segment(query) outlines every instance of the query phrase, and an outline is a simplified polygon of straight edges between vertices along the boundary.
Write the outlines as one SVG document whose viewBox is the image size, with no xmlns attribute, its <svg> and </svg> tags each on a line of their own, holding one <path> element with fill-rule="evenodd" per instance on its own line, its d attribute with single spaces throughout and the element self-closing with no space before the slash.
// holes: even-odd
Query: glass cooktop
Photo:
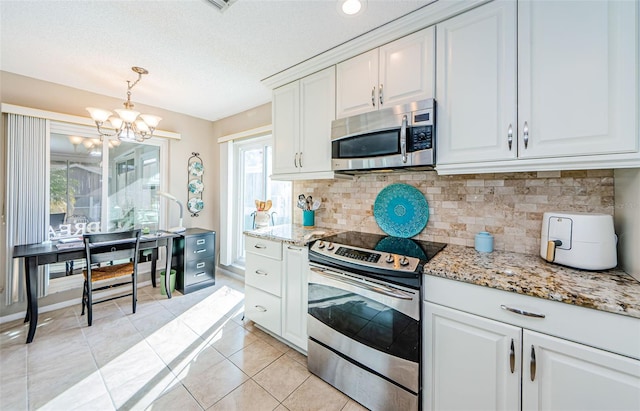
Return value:
<svg viewBox="0 0 640 411">
<path fill-rule="evenodd" d="M 417 258 L 424 263 L 428 261 L 447 245 L 444 243 L 433 242 L 396 237 L 367 233 L 348 231 L 324 238 L 321 240 L 327 243 L 331 242 L 339 244 L 388 253 Z"/>
</svg>

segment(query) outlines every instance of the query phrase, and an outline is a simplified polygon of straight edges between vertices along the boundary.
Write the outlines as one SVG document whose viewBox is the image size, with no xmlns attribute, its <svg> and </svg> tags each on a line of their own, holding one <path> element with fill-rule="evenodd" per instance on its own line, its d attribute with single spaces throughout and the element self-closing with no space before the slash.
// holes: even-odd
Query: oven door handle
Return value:
<svg viewBox="0 0 640 411">
<path fill-rule="evenodd" d="M 413 300 L 413 295 L 404 291 L 382 286 L 377 284 L 365 283 L 343 277 L 337 273 L 332 273 L 329 271 L 316 268 L 309 268 L 314 272 L 327 278 L 364 289 L 388 296 L 404 300 Z"/>
</svg>

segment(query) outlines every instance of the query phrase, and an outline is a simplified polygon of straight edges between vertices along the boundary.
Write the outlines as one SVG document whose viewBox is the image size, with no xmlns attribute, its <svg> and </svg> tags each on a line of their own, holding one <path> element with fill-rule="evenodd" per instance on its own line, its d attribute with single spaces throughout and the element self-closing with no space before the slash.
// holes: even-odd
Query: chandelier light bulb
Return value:
<svg viewBox="0 0 640 411">
<path fill-rule="evenodd" d="M 147 114 L 141 114 L 140 116 L 143 121 L 152 129 L 155 129 L 159 123 L 162 119 L 161 117 L 153 115 Z"/>
<path fill-rule="evenodd" d="M 87 110 L 90 114 L 93 120 L 96 122 L 104 123 L 113 113 L 109 111 L 98 108 L 90 107 L 86 107 Z"/>
</svg>

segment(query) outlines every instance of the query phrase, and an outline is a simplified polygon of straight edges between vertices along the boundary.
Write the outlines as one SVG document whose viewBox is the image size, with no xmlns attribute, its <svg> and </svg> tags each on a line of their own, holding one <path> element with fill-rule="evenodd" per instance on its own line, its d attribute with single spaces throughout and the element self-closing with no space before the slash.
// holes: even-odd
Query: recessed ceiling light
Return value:
<svg viewBox="0 0 640 411">
<path fill-rule="evenodd" d="M 365 7 L 365 0 L 338 0 L 338 9 L 343 13 L 348 16 L 354 16 L 360 14 L 364 11 Z"/>
</svg>

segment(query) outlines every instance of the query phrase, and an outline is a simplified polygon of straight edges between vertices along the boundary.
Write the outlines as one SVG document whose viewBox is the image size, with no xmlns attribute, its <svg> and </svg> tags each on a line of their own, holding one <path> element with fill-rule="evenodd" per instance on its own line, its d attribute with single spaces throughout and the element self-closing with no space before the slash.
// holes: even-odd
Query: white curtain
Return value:
<svg viewBox="0 0 640 411">
<path fill-rule="evenodd" d="M 48 171 L 49 165 L 49 145 L 48 136 L 49 120 L 8 113 L 7 118 L 7 222 L 6 301 L 6 305 L 24 300 L 25 292 L 24 263 L 23 259 L 13 259 L 13 249 L 15 245 L 37 243 L 47 240 L 47 231 L 49 187 Z M 39 267 L 38 276 L 38 297 L 46 295 L 48 287 L 48 277 L 43 267 Z"/>
</svg>

